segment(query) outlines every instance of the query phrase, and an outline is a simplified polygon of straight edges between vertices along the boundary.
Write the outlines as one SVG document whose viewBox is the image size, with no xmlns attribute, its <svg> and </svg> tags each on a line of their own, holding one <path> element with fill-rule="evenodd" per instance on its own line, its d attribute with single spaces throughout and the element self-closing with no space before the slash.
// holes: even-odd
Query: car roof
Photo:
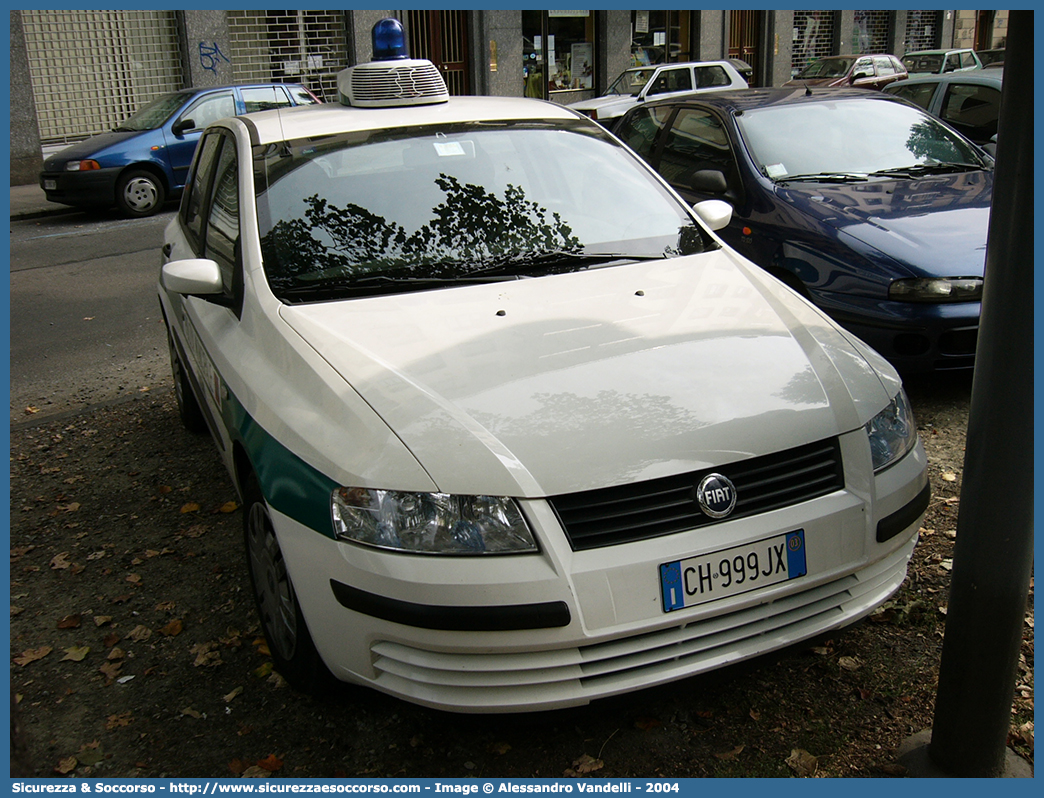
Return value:
<svg viewBox="0 0 1044 798">
<path fill-rule="evenodd" d="M 637 65 L 629 68 L 625 71 L 652 69 L 667 67 L 673 68 L 691 66 L 703 66 L 727 64 L 733 66 L 732 59 L 719 59 L 715 60 L 708 60 L 681 62 L 676 62 L 646 65 Z"/>
<path fill-rule="evenodd" d="M 512 120 L 537 121 L 582 121 L 597 129 L 585 116 L 558 104 L 525 98 L 469 96 L 452 96 L 449 101 L 403 107 L 366 108 L 352 107 L 337 103 L 290 107 L 257 112 L 239 117 L 249 127 L 252 144 L 266 144 L 287 140 L 369 130 L 473 122 Z"/>
<path fill-rule="evenodd" d="M 990 69 L 974 70 L 936 74 L 915 75 L 905 80 L 888 86 L 885 90 L 894 90 L 906 85 L 913 85 L 957 81 L 964 83 L 980 84 L 998 87 L 1002 84 L 1003 74 L 1003 68 L 994 68 Z"/>
<path fill-rule="evenodd" d="M 699 102 L 705 105 L 711 105 L 726 112 L 737 113 L 770 106 L 793 105 L 852 99 L 862 99 L 896 101 L 890 95 L 885 97 L 879 92 L 858 88 L 824 88 L 797 86 L 795 87 L 764 88 L 696 93 L 645 103 L 644 106 L 660 106 Z"/>
<path fill-rule="evenodd" d="M 951 48 L 947 49 L 939 49 L 912 51 L 905 53 L 903 57 L 918 55 L 944 55 L 952 53 L 973 52 L 975 51 L 970 48 Z"/>
</svg>

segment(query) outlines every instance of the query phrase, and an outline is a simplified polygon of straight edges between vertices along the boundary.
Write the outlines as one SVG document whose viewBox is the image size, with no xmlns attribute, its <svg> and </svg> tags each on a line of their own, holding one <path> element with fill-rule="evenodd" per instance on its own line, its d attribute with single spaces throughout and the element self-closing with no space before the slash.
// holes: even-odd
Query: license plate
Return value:
<svg viewBox="0 0 1044 798">
<path fill-rule="evenodd" d="M 778 535 L 756 542 L 659 565 L 659 575 L 664 613 L 724 598 L 803 576 L 807 573 L 803 529 Z"/>
<path fill-rule="evenodd" d="M 57 181 L 53 179 L 45 179 L 43 182 L 43 186 L 45 190 L 55 190 L 57 187 Z"/>
</svg>

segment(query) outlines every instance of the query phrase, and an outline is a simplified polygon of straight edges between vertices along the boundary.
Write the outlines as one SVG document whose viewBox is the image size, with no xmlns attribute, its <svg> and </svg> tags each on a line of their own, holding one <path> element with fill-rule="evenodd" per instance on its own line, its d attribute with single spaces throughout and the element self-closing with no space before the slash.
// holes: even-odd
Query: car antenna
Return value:
<svg viewBox="0 0 1044 798">
<path fill-rule="evenodd" d="M 812 92 L 811 88 L 807 83 L 805 86 L 806 91 L 805 92 L 805 97 L 812 96 Z"/>
</svg>

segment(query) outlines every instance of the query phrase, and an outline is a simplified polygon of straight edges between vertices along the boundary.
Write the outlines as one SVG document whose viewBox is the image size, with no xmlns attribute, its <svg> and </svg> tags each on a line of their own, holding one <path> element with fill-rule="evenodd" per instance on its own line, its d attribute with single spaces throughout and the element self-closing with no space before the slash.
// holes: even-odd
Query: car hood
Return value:
<svg viewBox="0 0 1044 798">
<path fill-rule="evenodd" d="M 821 87 L 826 86 L 830 87 L 839 86 L 848 86 L 847 76 L 830 78 L 795 78 L 783 84 L 783 87 L 801 87 L 805 86 L 814 87 Z"/>
<path fill-rule="evenodd" d="M 914 274 L 928 276 L 983 276 L 993 177 L 991 172 L 975 172 L 934 176 L 913 180 L 902 180 L 834 185 L 796 183 L 776 188 L 781 203 L 812 219 L 816 223 L 834 228 L 839 234 L 849 236 L 889 257 Z"/>
<path fill-rule="evenodd" d="M 899 387 L 892 370 L 874 354 L 856 344 L 810 305 L 734 254 L 721 252 L 501 283 L 280 308 L 281 317 L 361 395 L 406 445 L 442 492 L 538 497 L 619 484 L 700 469 L 784 449 L 858 429 L 883 408 Z"/>
<path fill-rule="evenodd" d="M 69 146 L 46 159 L 44 166 L 45 170 L 60 168 L 65 163 L 69 161 L 88 159 L 103 153 L 107 149 L 150 131 L 122 131 L 100 134 Z"/>
</svg>

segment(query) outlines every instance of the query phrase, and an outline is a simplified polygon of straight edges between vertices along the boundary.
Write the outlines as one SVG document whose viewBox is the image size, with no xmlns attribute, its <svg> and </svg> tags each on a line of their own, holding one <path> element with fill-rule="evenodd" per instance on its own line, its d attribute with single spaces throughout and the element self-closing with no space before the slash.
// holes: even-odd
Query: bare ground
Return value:
<svg viewBox="0 0 1044 798">
<path fill-rule="evenodd" d="M 963 467 L 969 381 L 939 380 L 908 386 L 930 462 L 933 498 L 907 580 L 899 594 L 870 619 L 834 635 L 716 673 L 571 710 L 527 716 L 456 716 L 420 708 L 353 686 L 319 700 L 297 694 L 273 673 L 249 593 L 234 493 L 210 441 L 180 428 L 168 380 L 121 403 L 73 415 L 18 422 L 11 431 L 11 692 L 25 732 L 27 772 L 49 777 L 503 777 L 900 776 L 894 750 L 909 736 L 931 726 Z M 1031 589 L 1009 741 L 1017 754 L 1033 762 L 1033 622 Z"/>
</svg>

